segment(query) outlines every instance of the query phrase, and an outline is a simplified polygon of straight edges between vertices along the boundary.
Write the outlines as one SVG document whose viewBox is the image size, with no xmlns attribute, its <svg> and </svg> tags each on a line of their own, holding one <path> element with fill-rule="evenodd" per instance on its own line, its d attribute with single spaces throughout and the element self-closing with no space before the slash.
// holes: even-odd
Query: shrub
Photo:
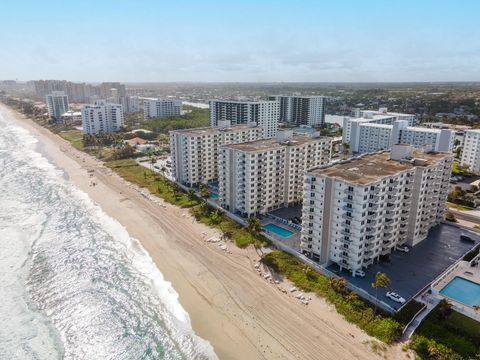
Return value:
<svg viewBox="0 0 480 360">
<path fill-rule="evenodd" d="M 447 212 L 445 216 L 445 220 L 452 222 L 457 222 L 457 220 L 453 213 Z"/>
</svg>

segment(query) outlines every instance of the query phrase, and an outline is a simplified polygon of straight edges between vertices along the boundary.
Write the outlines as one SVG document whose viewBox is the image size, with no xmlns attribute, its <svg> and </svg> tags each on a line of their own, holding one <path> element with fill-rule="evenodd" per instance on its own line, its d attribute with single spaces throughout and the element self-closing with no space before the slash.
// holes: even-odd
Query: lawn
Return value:
<svg viewBox="0 0 480 360">
<path fill-rule="evenodd" d="M 125 160 L 121 160 L 109 161 L 104 164 L 110 168 L 126 180 L 144 188 L 147 188 L 151 193 L 159 196 L 169 203 L 177 205 L 181 207 L 190 207 L 200 204 L 199 199 L 195 197 L 190 197 L 175 184 L 159 174 L 140 165 L 133 160 L 129 159 Z"/>
<path fill-rule="evenodd" d="M 468 359 L 477 359 L 480 355 L 480 323 L 453 310 L 449 315 L 444 316 L 438 306 L 436 307 L 422 323 L 415 333 L 410 346 L 416 351 L 419 359 L 449 359 L 453 360 Z"/>
<path fill-rule="evenodd" d="M 461 211 L 469 211 L 473 209 L 454 203 L 448 202 L 447 201 L 447 205 L 450 209 L 451 208 Z"/>
<path fill-rule="evenodd" d="M 78 150 L 82 151 L 84 150 L 83 139 L 83 132 L 79 130 L 71 130 L 69 131 L 63 131 L 58 133 L 62 138 L 68 141 Z"/>
</svg>

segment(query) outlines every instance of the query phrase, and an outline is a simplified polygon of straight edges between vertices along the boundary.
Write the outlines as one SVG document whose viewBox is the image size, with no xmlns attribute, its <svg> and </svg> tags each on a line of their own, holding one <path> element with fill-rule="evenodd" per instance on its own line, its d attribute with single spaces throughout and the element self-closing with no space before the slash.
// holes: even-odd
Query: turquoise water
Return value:
<svg viewBox="0 0 480 360">
<path fill-rule="evenodd" d="M 472 307 L 476 305 L 480 305 L 480 284 L 478 284 L 460 277 L 456 277 L 446 285 L 440 292 L 443 295 L 467 305 Z"/>
<path fill-rule="evenodd" d="M 218 194 L 214 192 L 210 192 L 212 200 L 213 199 L 218 199 L 219 197 L 219 195 Z"/>
<path fill-rule="evenodd" d="M 285 238 L 290 236 L 293 235 L 293 232 L 283 228 L 274 224 L 271 223 L 264 226 L 263 225 L 263 229 L 267 230 L 276 234 L 282 237 L 286 237 Z"/>
</svg>

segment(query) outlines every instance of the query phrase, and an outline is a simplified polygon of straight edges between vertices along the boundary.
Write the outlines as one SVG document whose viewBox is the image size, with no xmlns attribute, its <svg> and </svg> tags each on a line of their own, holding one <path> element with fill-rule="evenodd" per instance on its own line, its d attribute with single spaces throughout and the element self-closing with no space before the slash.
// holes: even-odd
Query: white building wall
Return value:
<svg viewBox="0 0 480 360">
<path fill-rule="evenodd" d="M 162 99 L 144 99 L 144 115 L 145 119 L 152 118 L 164 118 L 174 116 L 181 115 L 182 109 L 182 101 L 178 100 Z"/>
<path fill-rule="evenodd" d="M 463 150 L 462 154 L 461 163 L 462 166 L 467 166 L 471 172 L 480 173 L 480 129 L 465 130 Z"/>
<path fill-rule="evenodd" d="M 122 105 L 116 104 L 110 104 L 103 101 L 100 101 L 92 105 L 84 105 L 81 109 L 83 131 L 88 134 L 94 134 L 102 132 L 105 133 L 111 133 L 119 131 L 124 124 L 123 112 Z"/>
<path fill-rule="evenodd" d="M 68 96 L 62 91 L 54 91 L 46 96 L 46 102 L 49 116 L 54 118 L 56 120 L 60 120 L 63 114 L 69 110 L 69 105 Z"/>
</svg>

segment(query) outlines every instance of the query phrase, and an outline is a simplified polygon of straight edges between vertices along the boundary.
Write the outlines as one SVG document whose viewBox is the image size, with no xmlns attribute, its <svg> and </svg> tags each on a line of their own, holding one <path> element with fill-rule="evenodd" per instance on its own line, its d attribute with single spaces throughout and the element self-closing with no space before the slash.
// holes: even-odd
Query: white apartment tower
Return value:
<svg viewBox="0 0 480 360">
<path fill-rule="evenodd" d="M 326 97 L 320 96 L 288 96 L 278 95 L 269 97 L 270 100 L 274 100 L 279 102 L 279 121 L 290 124 L 299 125 L 305 125 L 313 127 L 320 127 L 324 125 L 325 121 L 325 117 Z"/>
<path fill-rule="evenodd" d="M 145 119 L 152 118 L 165 118 L 174 116 L 181 115 L 182 109 L 182 101 L 178 100 L 170 99 L 166 99 L 150 98 L 148 99 L 144 99 L 144 115 Z"/>
<path fill-rule="evenodd" d="M 265 138 L 270 138 L 275 136 L 277 131 L 279 115 L 279 101 L 236 101 L 210 100 L 210 124 L 212 127 L 216 127 L 220 121 L 229 121 L 233 125 L 240 124 L 257 123 L 257 125 L 263 129 L 263 134 Z"/>
<path fill-rule="evenodd" d="M 48 111 L 49 116 L 57 121 L 61 120 L 63 114 L 67 112 L 69 108 L 68 96 L 62 91 L 54 91 L 46 96 L 46 100 Z"/>
<path fill-rule="evenodd" d="M 264 214 L 269 211 L 286 206 L 301 203 L 303 195 L 303 179 L 305 170 L 328 164 L 330 157 L 331 138 L 305 135 L 293 135 L 291 131 L 279 130 L 276 139 L 266 139 L 220 147 L 219 156 L 219 201 L 222 207 L 233 213 L 238 213 L 242 216 L 249 217 L 256 214 Z"/>
<path fill-rule="evenodd" d="M 190 186 L 196 185 L 200 183 L 206 183 L 218 180 L 218 153 L 220 145 L 252 141 L 263 138 L 263 130 L 255 124 L 231 126 L 228 122 L 220 122 L 219 126 L 215 128 L 202 128 L 172 131 L 170 133 L 170 142 L 172 165 L 172 173 L 176 181 L 182 184 Z"/>
<path fill-rule="evenodd" d="M 416 120 L 415 115 L 398 113 L 388 112 L 387 108 L 381 108 L 377 111 L 371 110 L 355 110 L 354 117 L 345 117 L 343 123 L 343 130 L 342 139 L 343 143 L 350 143 L 350 139 L 351 133 L 352 122 L 367 124 L 367 123 L 374 124 L 380 124 L 393 125 L 394 122 L 398 120 L 405 120 L 408 122 L 408 126 L 413 126 Z"/>
<path fill-rule="evenodd" d="M 433 151 L 442 152 L 452 152 L 454 146 L 455 132 L 447 129 L 434 129 L 422 127 L 416 127 L 408 126 L 407 120 L 395 120 L 392 125 L 366 122 L 359 120 L 352 120 L 350 123 L 350 152 L 359 154 L 389 149 L 395 144 L 404 144 L 411 145 L 418 148 L 430 145 Z"/>
<path fill-rule="evenodd" d="M 421 152 L 408 145 L 395 145 L 390 152 L 367 154 L 329 166 L 308 171 L 305 177 L 301 245 L 302 253 L 322 264 L 328 265 L 334 263 L 353 272 L 369 266 L 382 255 L 389 255 L 397 246 L 406 244 L 414 246 L 426 238 L 430 229 L 443 220 L 449 184 L 453 154 Z"/>
<path fill-rule="evenodd" d="M 82 124 L 84 133 L 90 134 L 103 133 L 111 133 L 119 131 L 124 124 L 122 105 L 107 103 L 104 101 L 97 101 L 95 104 L 85 105 L 81 108 L 82 118 Z"/>
<path fill-rule="evenodd" d="M 461 166 L 467 166 L 469 170 L 476 173 L 480 173 L 480 129 L 471 129 L 465 131 L 465 135 L 462 155 L 461 162 Z"/>
</svg>

